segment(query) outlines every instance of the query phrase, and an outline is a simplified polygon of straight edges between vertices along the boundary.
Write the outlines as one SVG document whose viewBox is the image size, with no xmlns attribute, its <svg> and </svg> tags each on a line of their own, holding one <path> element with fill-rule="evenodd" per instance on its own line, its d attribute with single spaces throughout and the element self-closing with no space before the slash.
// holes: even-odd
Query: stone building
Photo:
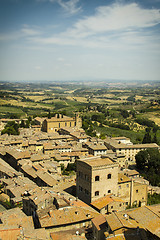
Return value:
<svg viewBox="0 0 160 240">
<path fill-rule="evenodd" d="M 77 174 L 76 185 L 77 197 L 87 203 L 92 205 L 97 210 L 101 213 L 107 213 L 120 210 L 124 210 L 128 206 L 136 205 L 137 206 L 142 206 L 146 205 L 147 201 L 147 185 L 143 183 L 137 182 L 135 178 L 130 178 L 122 173 L 118 173 L 118 165 L 115 161 L 110 158 L 106 157 L 90 157 L 92 158 L 87 158 L 83 160 L 77 160 Z"/>
<path fill-rule="evenodd" d="M 50 118 L 52 119 L 45 119 L 43 122 L 42 127 L 42 131 L 49 133 L 53 133 L 58 131 L 61 128 L 68 127 L 72 128 L 74 127 L 78 127 L 78 128 L 82 127 L 82 121 L 78 114 L 75 114 L 75 117 L 70 117 L 59 114 L 60 115 L 55 115 L 57 116 Z"/>
<path fill-rule="evenodd" d="M 77 181 L 76 179 L 77 196 L 81 199 L 87 203 L 89 203 L 97 199 L 106 196 L 104 195 L 112 194 L 117 195 L 118 185 L 117 186 L 118 178 L 118 164 L 110 159 L 109 157 L 105 158 L 100 158 L 91 157 L 93 158 L 88 158 L 84 160 L 77 160 Z"/>
<path fill-rule="evenodd" d="M 134 145 L 125 144 L 119 141 L 120 142 L 118 142 L 112 138 L 107 137 L 104 142 L 104 143 L 108 149 L 110 149 L 114 152 L 115 152 L 117 156 L 121 155 L 125 156 L 125 164 L 126 166 L 130 165 L 134 165 L 136 163 L 135 161 L 135 157 L 138 152 L 141 151 L 145 150 L 150 148 L 159 149 L 159 147 L 156 143 L 140 144 L 132 144 Z"/>
</svg>

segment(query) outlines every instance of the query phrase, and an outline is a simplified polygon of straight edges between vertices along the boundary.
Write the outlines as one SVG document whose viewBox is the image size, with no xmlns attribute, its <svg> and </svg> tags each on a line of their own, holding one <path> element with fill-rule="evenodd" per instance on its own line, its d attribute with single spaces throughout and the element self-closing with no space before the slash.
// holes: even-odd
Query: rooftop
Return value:
<svg viewBox="0 0 160 240">
<path fill-rule="evenodd" d="M 67 207 L 57 210 L 50 210 L 49 212 L 45 213 L 45 215 L 39 219 L 42 228 L 43 227 L 56 227 L 62 225 L 66 225 L 84 221 L 89 220 L 99 215 L 99 214 L 89 210 L 79 207 L 69 206 L 71 207 Z M 37 213 L 38 215 L 38 210 Z"/>
<path fill-rule="evenodd" d="M 109 165 L 116 165 L 118 164 L 110 159 L 112 158 L 106 157 L 107 158 L 95 157 L 90 157 L 92 158 L 87 158 L 83 160 L 77 160 L 83 162 L 92 167 L 108 166 Z"/>
</svg>

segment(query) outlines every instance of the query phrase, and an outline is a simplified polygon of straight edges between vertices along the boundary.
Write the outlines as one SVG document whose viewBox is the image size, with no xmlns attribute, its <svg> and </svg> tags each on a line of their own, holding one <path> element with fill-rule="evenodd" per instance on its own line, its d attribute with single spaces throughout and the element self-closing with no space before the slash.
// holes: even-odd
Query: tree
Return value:
<svg viewBox="0 0 160 240">
<path fill-rule="evenodd" d="M 157 136 L 155 132 L 152 142 L 154 143 L 158 143 Z"/>
<path fill-rule="evenodd" d="M 159 129 L 159 126 L 155 125 L 152 130 L 154 132 L 152 133 L 156 133 Z"/>
<path fill-rule="evenodd" d="M 136 160 L 136 165 L 138 170 L 142 171 L 145 175 L 145 177 L 149 180 L 151 184 L 156 186 L 160 186 L 160 175 L 159 177 L 160 169 L 160 154 L 158 149 L 154 149 L 152 148 L 150 149 L 146 149 L 148 150 L 141 151 L 135 156 Z"/>
<path fill-rule="evenodd" d="M 12 135 L 19 135 L 19 124 L 14 121 L 9 121 L 11 122 L 8 122 L 3 130 L 2 129 L 1 135 L 5 134 Z"/>
<path fill-rule="evenodd" d="M 152 142 L 150 132 L 146 132 L 145 134 L 142 142 L 143 144 L 150 143 Z"/>
<path fill-rule="evenodd" d="M 48 119 L 51 119 L 51 113 L 49 109 L 48 114 Z"/>
<path fill-rule="evenodd" d="M 22 120 L 20 124 L 20 127 L 23 128 L 25 128 L 25 123 L 23 119 Z"/>
<path fill-rule="evenodd" d="M 135 157 L 136 161 L 136 165 L 139 170 L 144 170 L 147 164 L 147 157 L 148 155 L 146 151 L 141 151 L 137 153 Z"/>
<path fill-rule="evenodd" d="M 129 116 L 129 114 L 127 110 L 120 110 L 120 112 L 123 117 L 124 118 L 130 117 Z"/>
</svg>

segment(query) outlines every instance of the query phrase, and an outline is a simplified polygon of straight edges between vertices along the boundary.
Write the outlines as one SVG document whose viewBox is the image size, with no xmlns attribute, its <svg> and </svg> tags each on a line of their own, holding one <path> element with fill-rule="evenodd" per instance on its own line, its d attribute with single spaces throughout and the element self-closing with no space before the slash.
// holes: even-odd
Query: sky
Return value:
<svg viewBox="0 0 160 240">
<path fill-rule="evenodd" d="M 0 81 L 68 81 L 85 81 L 94 80 L 98 81 L 114 79 L 119 80 L 160 80 L 160 0 L 119 0 L 115 1 L 111 0 L 0 0 Z"/>
</svg>

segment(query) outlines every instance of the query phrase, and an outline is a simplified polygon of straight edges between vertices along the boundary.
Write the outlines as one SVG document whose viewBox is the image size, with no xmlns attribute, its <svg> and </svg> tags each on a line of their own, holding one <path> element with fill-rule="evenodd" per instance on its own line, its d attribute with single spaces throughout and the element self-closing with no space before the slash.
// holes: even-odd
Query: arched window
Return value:
<svg viewBox="0 0 160 240">
<path fill-rule="evenodd" d="M 111 193 L 111 190 L 108 190 L 108 193 Z"/>
<path fill-rule="evenodd" d="M 99 191 L 96 191 L 95 194 L 95 196 L 99 196 Z"/>
<path fill-rule="evenodd" d="M 111 179 L 111 174 L 108 174 L 107 177 L 107 179 Z"/>
<path fill-rule="evenodd" d="M 95 181 L 99 181 L 99 176 L 95 176 Z"/>
</svg>

